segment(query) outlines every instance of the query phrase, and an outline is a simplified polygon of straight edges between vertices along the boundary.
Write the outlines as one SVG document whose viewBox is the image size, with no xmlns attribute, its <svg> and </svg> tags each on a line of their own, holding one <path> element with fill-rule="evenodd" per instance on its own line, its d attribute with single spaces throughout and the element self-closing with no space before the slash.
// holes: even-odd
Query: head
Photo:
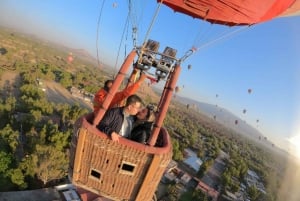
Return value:
<svg viewBox="0 0 300 201">
<path fill-rule="evenodd" d="M 135 95 L 132 95 L 128 97 L 126 101 L 125 108 L 126 112 L 131 115 L 136 115 L 139 111 L 143 103 L 141 98 L 139 96 Z"/>
<path fill-rule="evenodd" d="M 154 106 L 152 105 L 147 105 L 146 107 L 139 111 L 136 115 L 137 120 L 141 120 L 146 121 L 153 122 L 155 118 L 154 110 Z"/>
<path fill-rule="evenodd" d="M 108 92 L 111 87 L 113 83 L 113 80 L 106 80 L 104 84 L 104 87 L 103 87 L 105 91 L 107 91 Z"/>
</svg>

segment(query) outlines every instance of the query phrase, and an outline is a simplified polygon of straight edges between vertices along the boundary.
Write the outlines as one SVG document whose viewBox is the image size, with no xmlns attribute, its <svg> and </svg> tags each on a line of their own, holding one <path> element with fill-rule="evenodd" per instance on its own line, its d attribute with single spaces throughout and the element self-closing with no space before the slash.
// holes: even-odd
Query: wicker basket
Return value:
<svg viewBox="0 0 300 201">
<path fill-rule="evenodd" d="M 70 163 L 69 174 L 73 184 L 104 197 L 115 200 L 121 200 L 144 201 L 151 200 L 157 188 L 159 182 L 164 172 L 172 157 L 172 148 L 170 139 L 166 130 L 162 128 L 159 134 L 163 140 L 162 147 L 153 147 L 141 144 L 124 138 L 120 139 L 119 143 L 114 142 L 107 137 L 107 135 L 101 132 L 87 121 L 91 116 L 90 114 L 79 119 L 76 123 L 70 151 Z"/>
</svg>

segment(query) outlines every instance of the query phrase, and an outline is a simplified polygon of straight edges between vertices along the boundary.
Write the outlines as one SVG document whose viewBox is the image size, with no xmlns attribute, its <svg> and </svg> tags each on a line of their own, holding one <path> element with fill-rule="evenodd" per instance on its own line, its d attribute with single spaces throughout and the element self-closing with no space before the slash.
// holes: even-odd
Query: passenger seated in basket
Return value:
<svg viewBox="0 0 300 201">
<path fill-rule="evenodd" d="M 131 133 L 131 139 L 134 141 L 139 142 L 145 144 L 147 144 L 147 142 L 150 136 L 155 119 L 154 106 L 152 105 L 148 105 L 137 113 L 135 117 L 135 121 L 133 124 L 133 129 Z"/>
<path fill-rule="evenodd" d="M 103 132 L 110 136 L 112 140 L 118 142 L 120 137 L 123 137 L 130 138 L 133 122 L 133 115 L 136 115 L 139 111 L 142 105 L 142 100 L 139 96 L 135 95 L 132 95 L 127 98 L 125 106 L 123 107 L 112 108 L 108 110 L 105 114 L 103 118 L 97 126 L 98 129 Z"/>
</svg>

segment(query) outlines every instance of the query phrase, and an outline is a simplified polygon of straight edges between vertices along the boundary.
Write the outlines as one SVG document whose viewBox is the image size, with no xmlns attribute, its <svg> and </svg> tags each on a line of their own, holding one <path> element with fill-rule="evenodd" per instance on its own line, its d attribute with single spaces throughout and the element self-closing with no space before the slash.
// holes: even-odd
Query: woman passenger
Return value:
<svg viewBox="0 0 300 201">
<path fill-rule="evenodd" d="M 134 141 L 139 142 L 145 144 L 147 144 L 148 139 L 149 139 L 155 118 L 154 107 L 153 105 L 147 105 L 146 107 L 141 110 L 137 113 L 135 123 L 134 121 L 133 128 L 131 134 L 131 139 Z"/>
</svg>

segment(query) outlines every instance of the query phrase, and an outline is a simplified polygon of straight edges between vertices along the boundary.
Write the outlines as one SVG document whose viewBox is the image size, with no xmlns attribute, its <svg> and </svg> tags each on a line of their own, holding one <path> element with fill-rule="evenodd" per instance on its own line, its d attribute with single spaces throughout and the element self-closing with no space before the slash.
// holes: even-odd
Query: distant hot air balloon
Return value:
<svg viewBox="0 0 300 201">
<path fill-rule="evenodd" d="M 68 56 L 68 62 L 71 63 L 72 63 L 73 59 L 73 57 L 72 56 Z"/>
<path fill-rule="evenodd" d="M 117 2 L 115 2 L 112 4 L 113 8 L 116 8 L 118 6 Z"/>
<path fill-rule="evenodd" d="M 176 86 L 175 89 L 175 93 L 178 93 L 180 90 L 179 86 Z"/>
<path fill-rule="evenodd" d="M 68 61 L 68 63 L 72 63 L 73 59 L 73 55 L 72 52 L 70 52 L 67 59 Z"/>
<path fill-rule="evenodd" d="M 259 120 L 259 119 L 257 119 L 256 121 L 258 124 Z"/>
<path fill-rule="evenodd" d="M 218 94 L 216 94 L 216 98 L 218 98 Z"/>
<path fill-rule="evenodd" d="M 246 109 L 244 109 L 243 111 L 244 115 L 246 113 Z"/>
<path fill-rule="evenodd" d="M 189 70 L 193 67 L 192 66 L 190 63 L 188 66 L 188 70 Z"/>
<path fill-rule="evenodd" d="M 250 94 L 252 93 L 252 89 L 249 88 L 248 91 L 249 95 Z"/>
</svg>

